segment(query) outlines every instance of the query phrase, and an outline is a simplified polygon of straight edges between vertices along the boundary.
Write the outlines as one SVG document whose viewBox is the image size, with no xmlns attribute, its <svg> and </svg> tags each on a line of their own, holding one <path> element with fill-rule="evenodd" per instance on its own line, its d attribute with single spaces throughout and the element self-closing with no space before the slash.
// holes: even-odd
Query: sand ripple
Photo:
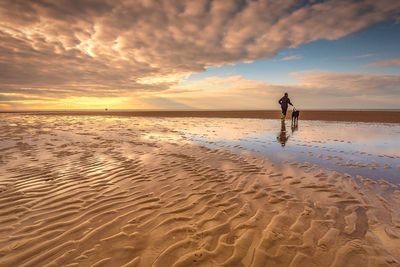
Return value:
<svg viewBox="0 0 400 267">
<path fill-rule="evenodd" d="M 2 122 L 2 137 L 12 141 L 1 152 L 0 207 L 0 266 L 400 266 L 400 188 L 385 181 L 374 181 L 332 172 L 310 166 L 276 166 L 263 159 L 248 155 L 238 155 L 222 149 L 216 150 L 191 144 L 179 136 L 148 119 L 147 124 L 141 124 L 133 119 L 123 121 L 107 118 L 78 117 L 38 118 L 26 117 Z M 164 139 L 145 138 L 149 127 L 172 137 Z"/>
</svg>

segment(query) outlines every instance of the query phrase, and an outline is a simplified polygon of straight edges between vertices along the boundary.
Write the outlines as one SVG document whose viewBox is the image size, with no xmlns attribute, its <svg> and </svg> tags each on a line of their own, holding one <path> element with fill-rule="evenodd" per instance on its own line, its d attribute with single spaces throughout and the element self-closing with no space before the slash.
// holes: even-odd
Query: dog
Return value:
<svg viewBox="0 0 400 267">
<path fill-rule="evenodd" d="M 298 125 L 298 120 L 300 112 L 299 110 L 293 109 L 291 117 L 292 121 L 292 126 L 294 127 Z"/>
</svg>

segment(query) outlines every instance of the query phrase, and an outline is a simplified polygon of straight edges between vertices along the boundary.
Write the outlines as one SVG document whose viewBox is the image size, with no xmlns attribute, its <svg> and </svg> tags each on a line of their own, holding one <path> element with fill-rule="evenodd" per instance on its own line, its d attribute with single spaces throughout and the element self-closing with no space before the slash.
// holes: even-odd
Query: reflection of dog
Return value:
<svg viewBox="0 0 400 267">
<path fill-rule="evenodd" d="M 298 120 L 300 111 L 295 109 L 292 112 L 292 126 L 294 126 L 298 125 Z"/>
</svg>

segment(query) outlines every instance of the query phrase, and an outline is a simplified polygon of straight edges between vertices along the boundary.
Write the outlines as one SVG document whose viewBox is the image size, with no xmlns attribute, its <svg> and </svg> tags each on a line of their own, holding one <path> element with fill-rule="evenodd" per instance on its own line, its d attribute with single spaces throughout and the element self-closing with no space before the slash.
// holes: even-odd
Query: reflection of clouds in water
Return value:
<svg viewBox="0 0 400 267">
<path fill-rule="evenodd" d="M 194 118 L 174 121 L 174 129 L 179 129 L 185 133 L 187 138 L 195 142 L 215 148 L 222 147 L 229 148 L 241 154 L 244 150 L 262 154 L 278 162 L 292 161 L 297 162 L 307 162 L 342 172 L 374 178 L 385 178 L 396 181 L 398 174 L 397 162 L 400 155 L 400 143 L 396 138 L 400 129 L 400 125 L 390 124 L 356 123 L 312 121 L 301 121 L 297 128 L 290 127 L 278 120 L 238 119 L 203 119 Z"/>
<path fill-rule="evenodd" d="M 301 130 L 298 134 L 298 138 L 305 140 L 311 139 L 318 140 L 327 140 L 339 142 L 342 141 L 347 141 L 362 142 L 366 141 L 369 143 L 382 143 L 388 138 L 392 138 L 400 133 L 400 126 L 396 124 L 363 123 L 351 122 L 333 122 L 311 121 L 301 121 Z"/>
<path fill-rule="evenodd" d="M 345 172 L 385 177 L 398 175 L 398 161 L 400 157 L 400 142 L 398 138 L 400 131 L 400 125 L 396 124 L 351 123 L 342 122 L 300 121 L 297 129 L 290 127 L 290 121 L 283 125 L 280 120 L 205 118 L 163 118 L 96 116 L 25 116 L 0 114 L 0 127 L 14 133 L 12 143 L 5 141 L 12 139 L 1 135 L 0 146 L 4 148 L 9 147 L 15 147 L 15 143 L 19 141 L 21 133 L 28 133 L 34 137 L 29 145 L 33 145 L 38 148 L 45 147 L 47 142 L 61 147 L 65 145 L 67 141 L 79 142 L 83 145 L 95 137 L 104 140 L 118 140 L 122 142 L 140 138 L 162 142 L 181 144 L 193 142 L 213 147 L 224 147 L 240 152 L 253 152 L 260 153 L 269 158 L 282 162 L 287 160 L 299 162 L 307 162 Z M 127 154 L 131 153 L 131 147 L 121 148 Z M 52 156 L 42 152 L 41 159 Z M 57 135 L 59 139 L 55 141 L 53 135 Z M 40 139 L 35 137 L 40 134 Z M 385 164 L 390 167 L 384 168 Z"/>
<path fill-rule="evenodd" d="M 358 150 L 362 152 L 377 154 L 389 154 L 395 156 L 400 156 L 400 141 L 397 140 L 400 132 L 400 125 L 394 124 L 379 124 L 373 123 L 306 121 L 300 121 L 299 128 L 291 129 L 291 133 L 287 128 L 282 136 L 282 126 L 280 120 L 238 119 L 220 119 L 184 118 L 180 121 L 175 119 L 172 125 L 168 125 L 168 121 L 164 121 L 165 126 L 172 126 L 176 129 L 181 130 L 189 134 L 193 134 L 205 137 L 210 141 L 227 140 L 233 141 L 245 138 L 245 139 L 270 140 L 276 139 L 277 132 L 280 140 L 285 139 L 286 145 L 294 145 L 305 144 L 321 146 L 331 146 L 348 150 Z"/>
<path fill-rule="evenodd" d="M 287 146 L 303 145 L 330 146 L 348 150 L 355 150 L 368 153 L 378 154 L 388 154 L 394 156 L 400 156 L 400 141 L 398 137 L 400 133 L 400 125 L 394 124 L 357 123 L 339 122 L 307 121 L 300 121 L 299 129 L 294 129 L 278 120 L 242 119 L 208 118 L 163 118 L 84 116 L 22 116 L 18 116 L 2 115 L 8 120 L 1 120 L 10 126 L 17 125 L 27 126 L 25 130 L 35 132 L 36 130 L 49 131 L 49 125 L 63 125 L 64 134 L 68 134 L 66 125 L 73 126 L 93 123 L 97 125 L 92 131 L 107 131 L 107 135 L 120 135 L 119 131 L 134 128 L 140 128 L 140 133 L 145 138 L 165 139 L 180 140 L 180 134 L 201 136 L 215 142 L 222 140 L 228 141 L 249 140 L 266 141 L 276 140 L 277 134 L 280 140 L 284 141 Z M 34 123 L 41 124 L 34 129 L 28 126 Z M 126 134 L 119 137 L 124 138 Z"/>
<path fill-rule="evenodd" d="M 260 133 L 267 131 L 272 131 L 276 132 L 276 126 L 280 126 L 280 122 L 276 123 L 274 120 L 272 124 L 264 124 L 265 120 L 253 119 L 234 119 L 212 118 L 182 118 L 180 119 L 168 119 L 163 121 L 164 125 L 189 134 L 194 134 L 204 136 L 213 141 L 217 141 L 221 139 L 228 140 L 237 140 L 243 138 L 248 138 L 260 136 Z"/>
</svg>

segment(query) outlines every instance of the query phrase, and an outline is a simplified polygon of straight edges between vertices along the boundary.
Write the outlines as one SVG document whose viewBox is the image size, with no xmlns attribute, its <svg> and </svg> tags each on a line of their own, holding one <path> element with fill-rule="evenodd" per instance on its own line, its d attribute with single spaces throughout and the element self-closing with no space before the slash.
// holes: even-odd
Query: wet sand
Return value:
<svg viewBox="0 0 400 267">
<path fill-rule="evenodd" d="M 137 118 L 90 116 L 33 116 L 0 114 L 0 178 L 0 266 L 297 266 L 400 266 L 400 188 L 397 184 L 334 172 L 308 164 L 274 164 L 266 158 L 249 153 L 238 154 L 223 148 L 211 148 L 192 142 L 181 132 L 191 126 L 188 122 L 181 123 L 180 128 L 167 126 L 162 120 L 150 118 Z M 219 120 L 209 120 L 210 125 L 217 125 Z"/>
<path fill-rule="evenodd" d="M 86 111 L 56 111 L 14 112 L 7 112 L 3 111 L 3 113 L 22 113 L 34 115 L 42 114 L 43 115 L 73 115 L 102 116 L 106 115 L 113 116 L 128 116 L 151 117 L 193 117 L 216 118 L 246 118 L 269 119 L 279 119 L 281 110 L 253 110 L 231 111 L 227 110 L 223 111 L 208 110 L 196 111 L 122 111 L 104 110 L 98 111 L 88 110 Z M 335 111 L 331 110 L 301 110 L 300 116 L 300 120 L 312 120 L 335 121 L 377 122 L 390 123 L 400 123 L 400 110 L 339 110 Z M 290 118 L 291 111 L 288 111 L 287 118 Z"/>
</svg>

